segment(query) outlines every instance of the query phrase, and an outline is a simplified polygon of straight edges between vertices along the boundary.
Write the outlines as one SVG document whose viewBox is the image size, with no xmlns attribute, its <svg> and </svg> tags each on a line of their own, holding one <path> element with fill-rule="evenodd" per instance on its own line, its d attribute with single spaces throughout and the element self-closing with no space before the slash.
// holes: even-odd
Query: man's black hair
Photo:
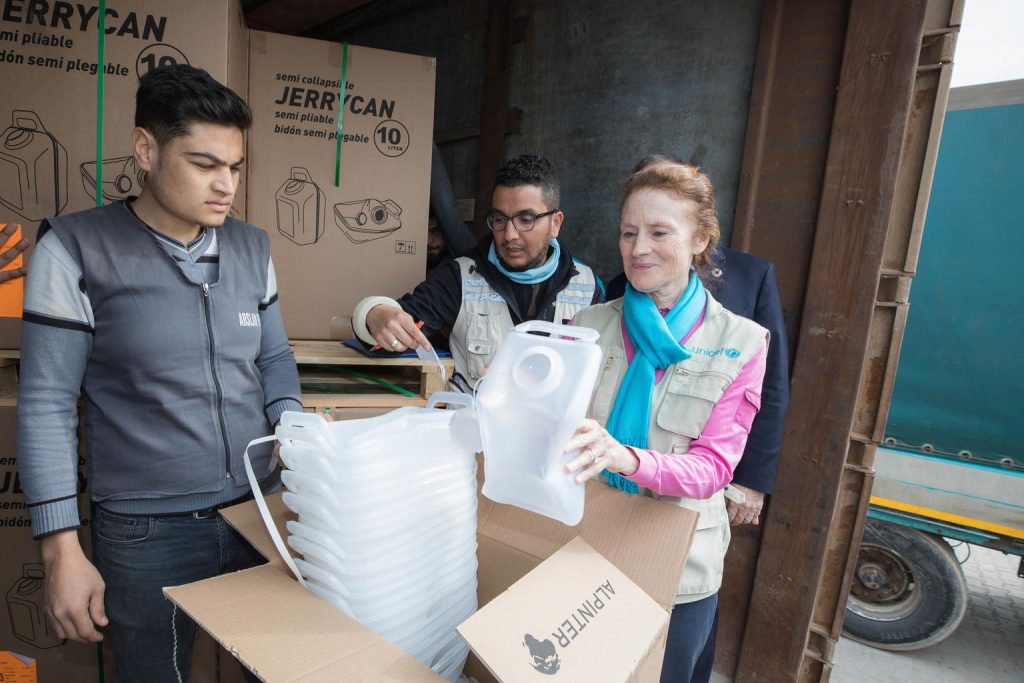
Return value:
<svg viewBox="0 0 1024 683">
<path fill-rule="evenodd" d="M 207 123 L 235 127 L 245 132 L 252 124 L 252 114 L 248 105 L 234 92 L 211 77 L 207 71 L 183 64 L 155 68 L 141 78 L 136 96 L 135 126 L 143 128 L 153 134 L 159 144 L 163 145 L 175 138 L 188 134 L 190 125 L 194 123 Z"/>
<path fill-rule="evenodd" d="M 558 209 L 560 200 L 560 184 L 553 165 L 548 159 L 535 155 L 521 155 L 506 162 L 504 166 L 497 171 L 494 187 L 516 187 L 526 185 L 540 186 L 542 192 L 542 196 L 549 210 Z"/>
</svg>

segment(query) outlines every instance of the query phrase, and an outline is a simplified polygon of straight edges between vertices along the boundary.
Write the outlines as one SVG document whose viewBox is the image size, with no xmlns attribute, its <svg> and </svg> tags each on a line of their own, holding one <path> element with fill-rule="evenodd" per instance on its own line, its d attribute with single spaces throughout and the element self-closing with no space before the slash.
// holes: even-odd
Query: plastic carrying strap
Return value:
<svg viewBox="0 0 1024 683">
<path fill-rule="evenodd" d="M 586 342 L 596 342 L 600 335 L 596 330 L 580 326 L 561 325 L 546 321 L 540 320 L 531 320 L 518 325 L 513 329 L 518 332 L 540 332 L 547 333 L 553 336 L 573 338 Z"/>
<path fill-rule="evenodd" d="M 249 449 L 253 446 L 277 440 L 277 435 L 268 435 L 251 441 L 247 446 L 243 456 L 243 460 L 247 476 L 258 508 L 268 531 L 275 546 L 285 563 L 295 576 L 301 586 L 305 586 L 305 581 L 297 567 L 277 529 L 271 516 L 258 481 L 254 473 L 249 455 Z"/>
</svg>

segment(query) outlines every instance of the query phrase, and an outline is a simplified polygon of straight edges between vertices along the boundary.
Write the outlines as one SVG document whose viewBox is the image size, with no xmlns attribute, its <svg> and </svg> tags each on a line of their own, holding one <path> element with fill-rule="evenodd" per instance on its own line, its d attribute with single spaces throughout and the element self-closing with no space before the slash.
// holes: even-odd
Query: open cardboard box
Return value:
<svg viewBox="0 0 1024 683">
<path fill-rule="evenodd" d="M 479 659 L 471 656 L 464 672 L 480 680 L 550 680 L 555 662 L 562 681 L 657 681 L 660 675 L 669 615 L 698 516 L 695 512 L 640 496 L 628 496 L 601 483 L 589 482 L 586 491 L 586 513 L 576 528 L 514 507 L 497 504 L 480 495 L 478 513 L 478 596 L 481 609 L 458 628 Z M 165 594 L 261 679 L 274 683 L 297 681 L 442 681 L 436 673 L 300 586 L 277 555 L 254 502 L 250 502 L 221 511 L 228 522 L 270 560 L 266 565 L 182 586 L 165 588 Z M 278 494 L 266 500 L 283 537 L 285 523 L 292 516 Z"/>
</svg>

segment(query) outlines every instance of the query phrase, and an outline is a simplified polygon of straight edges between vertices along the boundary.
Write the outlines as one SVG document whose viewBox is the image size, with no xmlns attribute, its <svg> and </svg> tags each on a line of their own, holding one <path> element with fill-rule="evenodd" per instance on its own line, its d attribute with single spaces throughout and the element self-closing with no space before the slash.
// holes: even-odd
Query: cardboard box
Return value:
<svg viewBox="0 0 1024 683">
<path fill-rule="evenodd" d="M 97 680 L 98 655 L 96 646 L 72 642 L 57 637 L 48 624 L 43 613 L 43 583 L 45 576 L 38 543 L 33 538 L 17 467 L 15 442 L 16 424 L 16 408 L 0 406 L 0 548 L 4 549 L 0 563 L 0 595 L 4 599 L 0 609 L 0 652 L 9 652 L 21 658 L 6 662 L 8 667 L 24 659 L 35 660 L 18 668 L 22 676 L 33 667 L 38 681 L 52 681 L 92 683 Z M 83 528 L 78 534 L 85 550 L 89 553 L 89 501 L 85 491 L 86 473 L 84 459 L 79 459 L 79 509 Z M 110 648 L 103 648 L 108 671 L 113 662 Z"/>
<path fill-rule="evenodd" d="M 559 660 L 562 680 L 659 680 L 668 617 L 696 525 L 697 513 L 640 496 L 627 496 L 601 483 L 588 483 L 584 521 L 575 527 L 480 497 L 478 513 L 478 598 L 482 609 L 463 625 L 472 648 L 484 657 L 486 668 L 471 657 L 465 671 L 482 681 L 492 680 L 487 667 L 510 680 L 551 680 L 535 666 L 537 654 L 550 666 L 552 647 Z M 223 511 L 226 519 L 271 561 L 267 565 L 183 586 L 165 588 L 165 594 L 264 681 L 441 681 L 438 675 L 298 585 L 276 553 L 253 502 Z M 624 597 L 621 603 L 605 599 L 606 606 L 626 607 L 612 619 L 591 621 L 586 631 L 578 625 L 575 638 L 556 616 L 583 618 L 576 609 L 593 609 L 594 582 L 599 579 Z M 276 495 L 266 500 L 280 530 L 291 515 Z M 609 650 L 597 671 L 578 653 Z"/>
<path fill-rule="evenodd" d="M 332 324 L 332 318 L 349 316 L 359 299 L 372 294 L 398 296 L 410 290 L 424 278 L 436 61 L 430 58 L 349 45 L 346 60 L 342 44 L 250 30 L 248 95 L 255 121 L 248 139 L 248 221 L 269 233 L 286 331 L 292 339 L 335 339 L 352 334 L 344 325 Z M 339 113 L 343 121 L 339 184 L 335 186 Z M 345 93 L 339 97 L 343 60 L 345 64 Z"/>
<path fill-rule="evenodd" d="M 98 11 L 95 4 L 9 0 L 0 16 L 0 92 L 5 93 L 0 108 L 0 223 L 22 223 L 26 236 L 34 243 L 39 221 L 95 206 L 97 163 L 97 41 Z M 246 30 L 239 0 L 111 0 L 107 5 L 103 69 L 102 195 L 104 204 L 138 194 L 142 181 L 132 159 L 131 143 L 138 78 L 154 66 L 183 61 L 206 70 L 244 96 L 247 81 Z M 20 344 L 20 321 L 0 318 L 0 348 L 17 348 Z M 244 216 L 244 191 L 236 199 L 236 211 Z"/>
<path fill-rule="evenodd" d="M 499 681 L 543 680 L 560 672 L 570 680 L 604 680 L 629 681 L 655 657 L 660 661 L 663 651 L 658 645 L 667 634 L 669 613 L 583 540 L 576 537 L 461 625 L 458 630 L 480 660 Z"/>
</svg>

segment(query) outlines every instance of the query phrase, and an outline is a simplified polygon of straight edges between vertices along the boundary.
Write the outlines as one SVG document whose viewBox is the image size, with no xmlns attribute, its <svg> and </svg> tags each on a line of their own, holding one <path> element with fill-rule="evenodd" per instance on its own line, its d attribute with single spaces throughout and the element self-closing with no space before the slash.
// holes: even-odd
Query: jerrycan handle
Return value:
<svg viewBox="0 0 1024 683">
<path fill-rule="evenodd" d="M 308 182 L 312 182 L 310 175 L 308 170 L 303 167 L 291 167 L 291 179 L 296 180 L 300 180 Z"/>
<path fill-rule="evenodd" d="M 459 405 L 469 408 L 474 408 L 474 400 L 472 396 L 468 394 L 457 392 L 446 392 L 440 391 L 432 394 L 427 403 L 426 408 L 434 408 L 439 403 L 445 403 L 451 405 Z"/>
<path fill-rule="evenodd" d="M 531 320 L 518 325 L 513 329 L 518 332 L 543 332 L 551 334 L 553 336 L 574 338 L 586 342 L 596 342 L 600 335 L 596 330 L 580 326 L 560 325 L 550 322 L 539 320 Z"/>
<path fill-rule="evenodd" d="M 45 128 L 36 113 L 28 110 L 14 110 L 12 113 L 12 124 L 16 127 L 24 129 L 45 132 Z"/>
<path fill-rule="evenodd" d="M 282 422 L 278 427 L 277 432 L 279 440 L 290 439 L 302 442 L 313 442 L 325 452 L 330 453 L 334 450 L 325 433 L 326 421 L 319 414 L 292 411 L 287 423 Z"/>
</svg>

